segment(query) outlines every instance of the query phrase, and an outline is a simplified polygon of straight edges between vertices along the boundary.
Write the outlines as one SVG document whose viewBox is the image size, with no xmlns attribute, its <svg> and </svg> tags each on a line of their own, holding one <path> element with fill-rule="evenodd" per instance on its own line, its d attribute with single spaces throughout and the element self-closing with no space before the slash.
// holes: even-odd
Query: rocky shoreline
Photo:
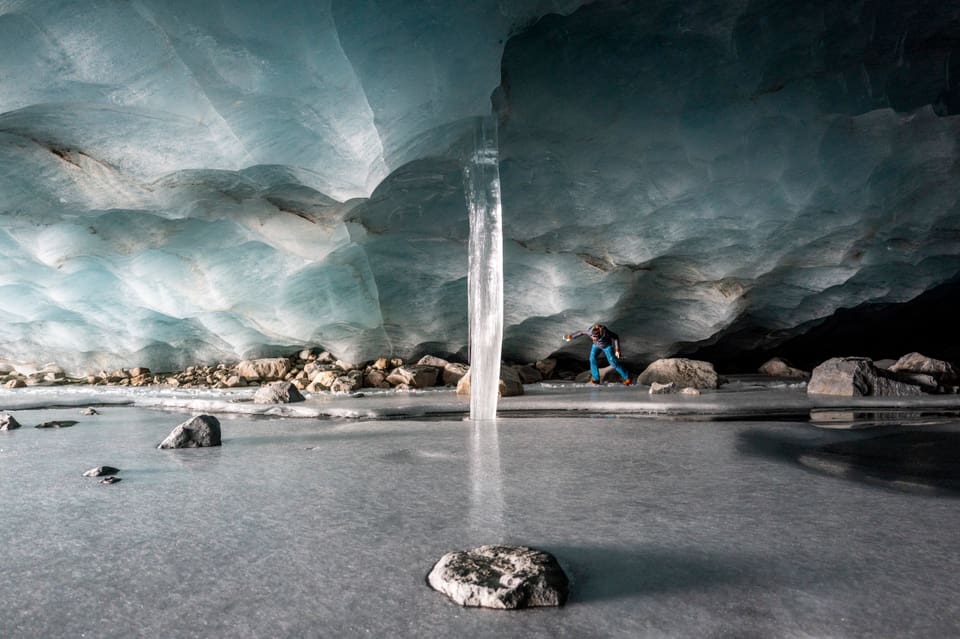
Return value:
<svg viewBox="0 0 960 639">
<path fill-rule="evenodd" d="M 328 352 L 312 348 L 303 348 L 288 356 L 242 360 L 238 362 L 191 366 L 179 371 L 153 372 L 144 367 L 122 368 L 74 378 L 54 363 L 39 368 L 0 362 L 0 384 L 7 388 L 72 385 L 198 389 L 227 389 L 265 386 L 285 381 L 298 391 L 309 392 L 355 393 L 366 388 L 401 391 L 454 386 L 459 394 L 469 394 L 469 365 L 426 354 L 415 362 L 383 357 L 360 364 L 344 362 Z M 807 393 L 844 396 L 944 394 L 960 392 L 960 373 L 951 363 L 910 352 L 897 360 L 873 360 L 863 357 L 838 357 L 827 360 L 808 372 L 795 368 L 781 358 L 773 358 L 759 368 L 758 373 L 772 377 L 794 379 L 807 383 Z M 710 362 L 682 358 L 666 358 L 653 361 L 633 380 L 648 387 L 651 394 L 679 392 L 695 395 L 699 389 L 716 389 L 727 380 L 717 374 Z M 550 380 L 588 382 L 590 371 L 571 369 L 569 363 L 561 367 L 556 359 L 548 358 L 532 363 L 501 365 L 500 396 L 523 395 L 523 385 Z M 602 381 L 615 383 L 621 380 L 612 367 L 600 368 Z"/>
</svg>

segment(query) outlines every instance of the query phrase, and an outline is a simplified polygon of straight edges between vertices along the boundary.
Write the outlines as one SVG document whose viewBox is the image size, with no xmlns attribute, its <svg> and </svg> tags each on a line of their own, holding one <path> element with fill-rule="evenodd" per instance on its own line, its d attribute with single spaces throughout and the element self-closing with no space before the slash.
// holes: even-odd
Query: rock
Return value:
<svg viewBox="0 0 960 639">
<path fill-rule="evenodd" d="M 339 376 L 338 372 L 334 370 L 320 370 L 311 380 L 311 386 L 318 390 L 328 390 L 332 386 Z"/>
<path fill-rule="evenodd" d="M 98 466 L 100 467 L 93 468 L 83 473 L 83 477 L 96 477 L 114 475 L 119 472 L 119 469 L 109 466 Z"/>
<path fill-rule="evenodd" d="M 394 386 L 405 384 L 411 388 L 424 388 L 434 386 L 438 377 L 438 370 L 435 366 L 405 365 L 394 369 L 388 376 L 386 381 Z"/>
<path fill-rule="evenodd" d="M 417 365 L 426 366 L 433 366 L 439 369 L 444 369 L 449 362 L 444 359 L 430 355 L 424 355 L 417 363 Z"/>
<path fill-rule="evenodd" d="M 121 482 L 122 478 L 114 476 L 109 476 L 100 480 L 98 483 L 103 484 L 111 484 Z"/>
<path fill-rule="evenodd" d="M 281 380 L 291 371 L 292 367 L 290 360 L 287 358 L 263 358 L 252 360 L 243 360 L 237 366 L 237 374 L 249 380 L 260 380 L 264 381 Z"/>
<path fill-rule="evenodd" d="M 522 384 L 529 384 L 538 383 L 543 380 L 543 375 L 534 365 L 513 365 L 512 367 L 517 374 Z"/>
<path fill-rule="evenodd" d="M 556 370 L 557 360 L 552 358 L 548 358 L 546 359 L 537 361 L 535 365 L 542 375 L 543 379 L 550 379 Z"/>
<path fill-rule="evenodd" d="M 376 360 L 371 366 L 375 369 L 384 371 L 390 368 L 390 364 L 386 358 L 381 357 Z"/>
<path fill-rule="evenodd" d="M 389 388 L 390 384 L 386 381 L 387 375 L 386 371 L 376 368 L 370 368 L 364 377 L 364 385 L 373 388 Z"/>
<path fill-rule="evenodd" d="M 701 395 L 701 391 L 699 389 L 691 387 L 686 387 L 680 390 L 680 394 L 687 395 L 697 396 Z"/>
<path fill-rule="evenodd" d="M 330 387 L 331 392 L 338 393 L 352 393 L 361 389 L 363 385 L 363 376 L 361 371 L 355 370 L 346 375 L 343 375 L 337 378 Z"/>
<path fill-rule="evenodd" d="M 654 381 L 662 384 L 673 383 L 679 387 L 709 388 L 716 389 L 719 384 L 719 379 L 712 364 L 708 362 L 683 358 L 668 358 L 654 361 L 637 378 L 638 383 L 651 386 Z"/>
<path fill-rule="evenodd" d="M 26 387 L 27 383 L 23 380 L 18 378 L 16 379 L 12 379 L 8 381 L 4 384 L 5 387 L 10 389 Z"/>
<path fill-rule="evenodd" d="M 129 371 L 131 377 L 135 378 L 145 376 L 150 374 L 150 369 L 145 367 L 135 367 Z"/>
<path fill-rule="evenodd" d="M 11 415 L 5 412 L 0 413 L 0 431 L 7 431 L 21 428 L 21 424 Z"/>
<path fill-rule="evenodd" d="M 213 416 L 204 414 L 196 416 L 180 424 L 158 445 L 158 449 L 172 449 L 221 446 L 221 432 L 219 420 Z"/>
<path fill-rule="evenodd" d="M 442 372 L 442 380 L 444 385 L 449 386 L 456 386 L 460 381 L 469 371 L 469 366 L 462 363 L 448 363 L 444 368 Z"/>
<path fill-rule="evenodd" d="M 35 428 L 43 429 L 52 428 L 63 428 L 70 427 L 78 423 L 77 421 L 73 420 L 51 420 L 53 421 L 44 422 L 36 425 Z"/>
<path fill-rule="evenodd" d="M 501 365 L 498 394 L 499 397 L 520 396 L 524 394 L 523 386 L 518 375 L 511 367 Z M 471 389 L 470 374 L 468 371 L 459 381 L 457 385 L 456 394 L 461 395 L 470 395 Z"/>
<path fill-rule="evenodd" d="M 428 576 L 428 584 L 462 606 L 482 607 L 500 609 L 513 609 L 542 606 L 563 606 L 568 596 L 569 581 L 556 559 L 549 553 L 521 546 L 486 545 L 468 551 L 452 552 L 445 555 L 435 564 Z"/>
<path fill-rule="evenodd" d="M 777 377 L 799 378 L 808 379 L 810 374 L 794 367 L 790 366 L 788 362 L 778 357 L 774 357 L 762 365 L 758 370 L 759 373 L 770 376 Z"/>
<path fill-rule="evenodd" d="M 260 387 L 254 395 L 253 402 L 260 404 L 273 404 L 301 402 L 306 400 L 294 384 L 288 381 L 275 381 Z"/>
<path fill-rule="evenodd" d="M 238 387 L 245 385 L 245 381 L 238 375 L 233 375 L 228 377 L 224 383 L 225 387 L 229 388 L 233 388 Z"/>
<path fill-rule="evenodd" d="M 889 371 L 897 373 L 902 378 L 909 382 L 918 383 L 922 386 L 927 387 L 931 386 L 929 380 L 923 377 L 933 378 L 936 389 L 932 392 L 955 392 L 960 381 L 960 375 L 955 367 L 948 362 L 931 358 L 915 352 L 903 356 L 889 367 Z"/>
<path fill-rule="evenodd" d="M 90 416 L 95 416 L 101 414 L 95 408 L 91 407 L 84 408 L 80 412 L 81 415 Z"/>
<path fill-rule="evenodd" d="M 840 357 L 829 359 L 814 368 L 807 389 L 808 394 L 820 394 L 849 397 L 856 396 L 915 396 L 921 394 L 921 388 L 886 376 L 891 374 L 876 368 L 868 357 Z"/>
<path fill-rule="evenodd" d="M 650 385 L 649 394 L 671 394 L 677 391 L 676 386 L 673 382 L 663 384 L 656 382 L 654 382 Z"/>
</svg>

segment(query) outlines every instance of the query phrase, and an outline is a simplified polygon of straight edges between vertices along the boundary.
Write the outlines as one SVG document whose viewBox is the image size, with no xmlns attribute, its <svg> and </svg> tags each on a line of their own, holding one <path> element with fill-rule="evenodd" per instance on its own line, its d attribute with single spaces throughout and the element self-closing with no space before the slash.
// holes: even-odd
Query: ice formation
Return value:
<svg viewBox="0 0 960 639">
<path fill-rule="evenodd" d="M 842 309 L 878 303 L 907 303 L 960 274 L 959 54 L 960 10 L 951 2 L 891 0 L 801 2 L 587 2 L 552 0 L 421 3 L 381 0 L 282 3 L 97 2 L 5 0 L 0 12 L 0 359 L 57 362 L 76 371 L 135 364 L 159 368 L 259 354 L 306 343 L 322 345 L 346 359 L 464 351 L 467 342 L 466 283 L 468 225 L 459 158 L 473 118 L 494 112 L 500 118 L 505 250 L 505 357 L 530 360 L 558 349 L 561 334 L 602 319 L 619 333 L 631 358 L 652 358 L 736 335 L 736 328 L 753 327 L 744 350 L 802 333 Z"/>
</svg>

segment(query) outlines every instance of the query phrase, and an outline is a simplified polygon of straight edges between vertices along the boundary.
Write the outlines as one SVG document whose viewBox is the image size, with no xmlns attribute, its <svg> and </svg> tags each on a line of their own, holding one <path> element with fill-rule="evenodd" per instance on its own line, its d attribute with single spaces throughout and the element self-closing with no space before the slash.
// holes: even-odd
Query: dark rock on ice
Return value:
<svg viewBox="0 0 960 639">
<path fill-rule="evenodd" d="M 114 475 L 119 472 L 119 469 L 109 466 L 98 466 L 100 467 L 93 468 L 83 473 L 83 477 L 96 477 Z"/>
<path fill-rule="evenodd" d="M 98 415 L 101 413 L 91 406 L 80 411 L 81 414 L 87 416 L 91 416 Z"/>
<path fill-rule="evenodd" d="M 187 448 L 221 446 L 221 432 L 219 420 L 215 417 L 210 415 L 198 415 L 177 426 L 157 447 L 161 449 Z"/>
<path fill-rule="evenodd" d="M 77 421 L 73 420 L 53 420 L 38 424 L 34 427 L 37 428 L 43 429 L 50 428 L 63 428 L 70 427 L 78 423 Z"/>
<path fill-rule="evenodd" d="M 109 476 L 104 478 L 99 481 L 100 484 L 110 484 L 117 483 L 123 480 L 119 477 L 113 476 Z"/>
<path fill-rule="evenodd" d="M 568 579 L 556 559 L 548 553 L 523 546 L 487 545 L 470 550 L 447 553 L 434 565 L 427 578 L 428 584 L 434 589 L 446 595 L 457 603 L 464 606 L 509 609 L 543 606 L 562 606 L 566 601 L 569 585 Z"/>
<path fill-rule="evenodd" d="M 21 424 L 11 415 L 5 412 L 0 414 L 0 430 L 12 430 L 20 428 Z"/>
</svg>

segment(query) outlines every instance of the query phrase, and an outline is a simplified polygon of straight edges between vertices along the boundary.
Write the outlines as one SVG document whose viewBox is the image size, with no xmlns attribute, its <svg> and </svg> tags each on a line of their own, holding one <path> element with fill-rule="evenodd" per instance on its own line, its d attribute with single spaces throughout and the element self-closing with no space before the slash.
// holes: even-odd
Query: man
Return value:
<svg viewBox="0 0 960 639">
<path fill-rule="evenodd" d="M 631 379 L 629 374 L 619 361 L 621 354 L 618 335 L 602 324 L 596 323 L 590 329 L 563 336 L 566 342 L 580 336 L 589 335 L 593 343 L 589 359 L 591 370 L 591 384 L 600 384 L 599 370 L 597 363 L 597 354 L 602 351 L 605 355 L 609 364 L 616 370 L 623 380 L 624 385 L 631 385 Z"/>
</svg>

